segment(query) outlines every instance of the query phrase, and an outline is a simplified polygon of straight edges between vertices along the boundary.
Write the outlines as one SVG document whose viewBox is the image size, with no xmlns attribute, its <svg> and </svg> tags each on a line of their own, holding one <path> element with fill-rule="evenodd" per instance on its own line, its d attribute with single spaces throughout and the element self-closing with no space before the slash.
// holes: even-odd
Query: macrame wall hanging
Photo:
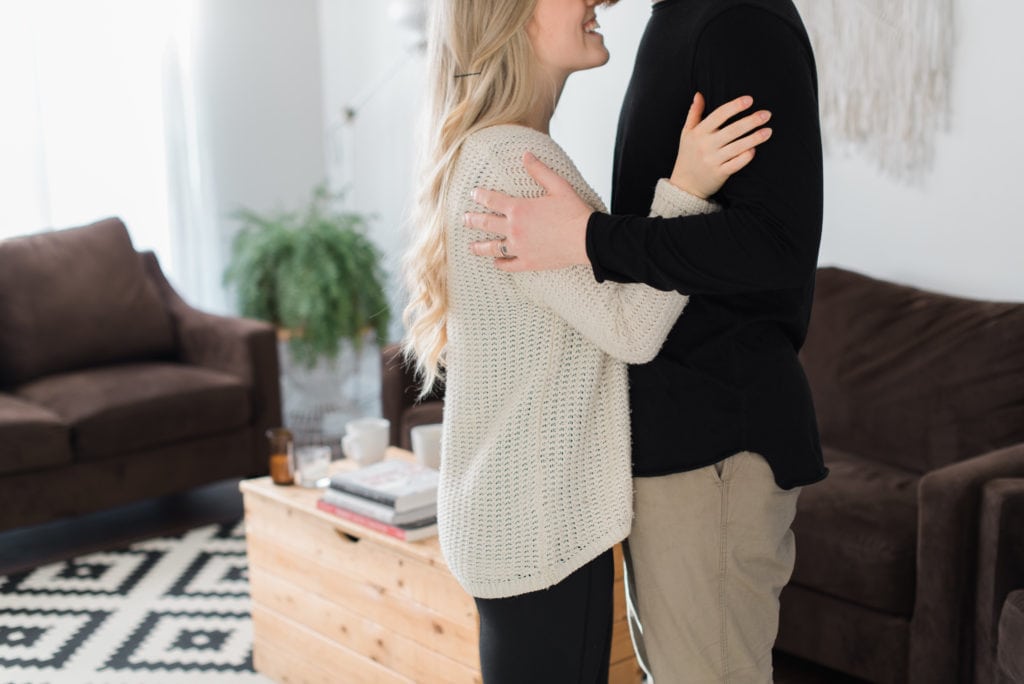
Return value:
<svg viewBox="0 0 1024 684">
<path fill-rule="evenodd" d="M 954 0 L 795 0 L 810 34 L 817 62 L 823 134 L 827 150 L 846 150 L 852 147 L 867 155 L 887 173 L 903 181 L 919 182 L 932 165 L 938 133 L 948 129 L 955 39 Z"/>
</svg>

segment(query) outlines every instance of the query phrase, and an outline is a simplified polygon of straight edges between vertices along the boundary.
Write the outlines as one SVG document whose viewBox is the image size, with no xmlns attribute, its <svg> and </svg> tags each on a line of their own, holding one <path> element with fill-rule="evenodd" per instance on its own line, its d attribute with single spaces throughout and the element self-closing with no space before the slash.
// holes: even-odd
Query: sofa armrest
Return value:
<svg viewBox="0 0 1024 684">
<path fill-rule="evenodd" d="M 401 418 L 407 409 L 419 403 L 419 393 L 422 386 L 416 377 L 414 369 L 404 360 L 401 343 L 394 343 L 381 348 L 381 402 L 383 417 L 390 421 L 390 445 L 400 445 Z M 444 393 L 443 382 L 439 382 L 424 401 L 443 399 Z"/>
<path fill-rule="evenodd" d="M 918 494 L 919 512 L 915 607 L 911 625 L 909 668 L 911 681 L 932 683 L 970 681 L 973 668 L 971 664 L 977 547 L 978 516 L 983 487 L 992 479 L 1024 476 L 1024 444 L 1017 444 L 941 468 L 924 475 L 920 481 Z"/>
<path fill-rule="evenodd" d="M 984 682 L 995 681 L 997 668 L 998 624 L 1007 596 L 1015 590 L 1024 589 L 1024 489 L 1024 477 L 991 480 L 983 487 L 978 532 L 978 570 L 975 619 L 975 681 Z"/>
<path fill-rule="evenodd" d="M 143 252 L 141 256 L 148 275 L 155 282 L 175 324 L 179 357 L 182 362 L 223 372 L 239 378 L 251 389 L 253 402 L 252 411 L 256 445 L 254 467 L 256 473 L 266 469 L 264 430 L 270 427 L 281 425 L 281 396 L 276 332 L 273 326 L 265 322 L 237 317 L 220 316 L 200 311 L 185 302 L 166 279 L 153 252 Z"/>
</svg>

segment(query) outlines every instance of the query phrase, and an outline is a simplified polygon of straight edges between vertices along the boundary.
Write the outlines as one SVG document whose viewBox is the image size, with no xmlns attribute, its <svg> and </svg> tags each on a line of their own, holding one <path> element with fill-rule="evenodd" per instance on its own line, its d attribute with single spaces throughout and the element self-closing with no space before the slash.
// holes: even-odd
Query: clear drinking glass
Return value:
<svg viewBox="0 0 1024 684">
<path fill-rule="evenodd" d="M 297 468 L 296 479 L 297 484 L 307 487 L 326 487 L 329 483 L 329 466 L 332 454 L 331 447 L 323 445 L 314 445 L 310 446 L 301 446 L 295 449 L 295 459 Z"/>
</svg>

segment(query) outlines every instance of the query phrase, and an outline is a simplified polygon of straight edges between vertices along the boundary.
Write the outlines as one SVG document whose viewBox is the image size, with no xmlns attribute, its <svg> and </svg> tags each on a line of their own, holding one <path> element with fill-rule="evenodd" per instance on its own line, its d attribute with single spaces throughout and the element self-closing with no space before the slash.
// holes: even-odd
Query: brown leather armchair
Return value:
<svg viewBox="0 0 1024 684">
<path fill-rule="evenodd" d="M 137 253 L 121 220 L 107 219 L 88 226 L 0 241 L 0 440 L 0 530 L 32 524 L 179 491 L 222 478 L 260 475 L 267 471 L 264 430 L 281 422 L 278 358 L 274 329 L 264 322 L 205 314 L 184 303 L 164 277 L 153 253 Z"/>
<path fill-rule="evenodd" d="M 412 368 L 404 360 L 400 344 L 390 344 L 381 350 L 382 369 L 381 400 L 383 416 L 390 421 L 391 444 L 406 449 L 411 449 L 410 431 L 414 426 L 442 422 L 444 387 L 441 383 L 422 401 L 418 399 L 422 386 L 418 381 Z"/>
<path fill-rule="evenodd" d="M 802 491 L 794 524 L 797 552 L 793 579 L 782 595 L 778 649 L 875 682 L 965 683 L 973 680 L 978 562 L 979 506 L 985 486 L 997 478 L 1024 477 L 1024 304 L 984 302 L 944 296 L 873 279 L 836 268 L 819 269 L 809 334 L 801 356 L 814 397 L 830 477 Z"/>
</svg>

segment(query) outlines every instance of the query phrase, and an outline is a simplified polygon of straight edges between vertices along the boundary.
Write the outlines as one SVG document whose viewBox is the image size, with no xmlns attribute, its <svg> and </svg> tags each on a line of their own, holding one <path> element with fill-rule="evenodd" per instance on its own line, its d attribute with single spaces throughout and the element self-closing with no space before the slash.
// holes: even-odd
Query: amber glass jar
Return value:
<svg viewBox="0 0 1024 684">
<path fill-rule="evenodd" d="M 269 468 L 271 479 L 275 484 L 284 485 L 294 484 L 293 434 L 285 428 L 273 428 L 266 431 L 266 436 L 269 442 Z"/>
</svg>

